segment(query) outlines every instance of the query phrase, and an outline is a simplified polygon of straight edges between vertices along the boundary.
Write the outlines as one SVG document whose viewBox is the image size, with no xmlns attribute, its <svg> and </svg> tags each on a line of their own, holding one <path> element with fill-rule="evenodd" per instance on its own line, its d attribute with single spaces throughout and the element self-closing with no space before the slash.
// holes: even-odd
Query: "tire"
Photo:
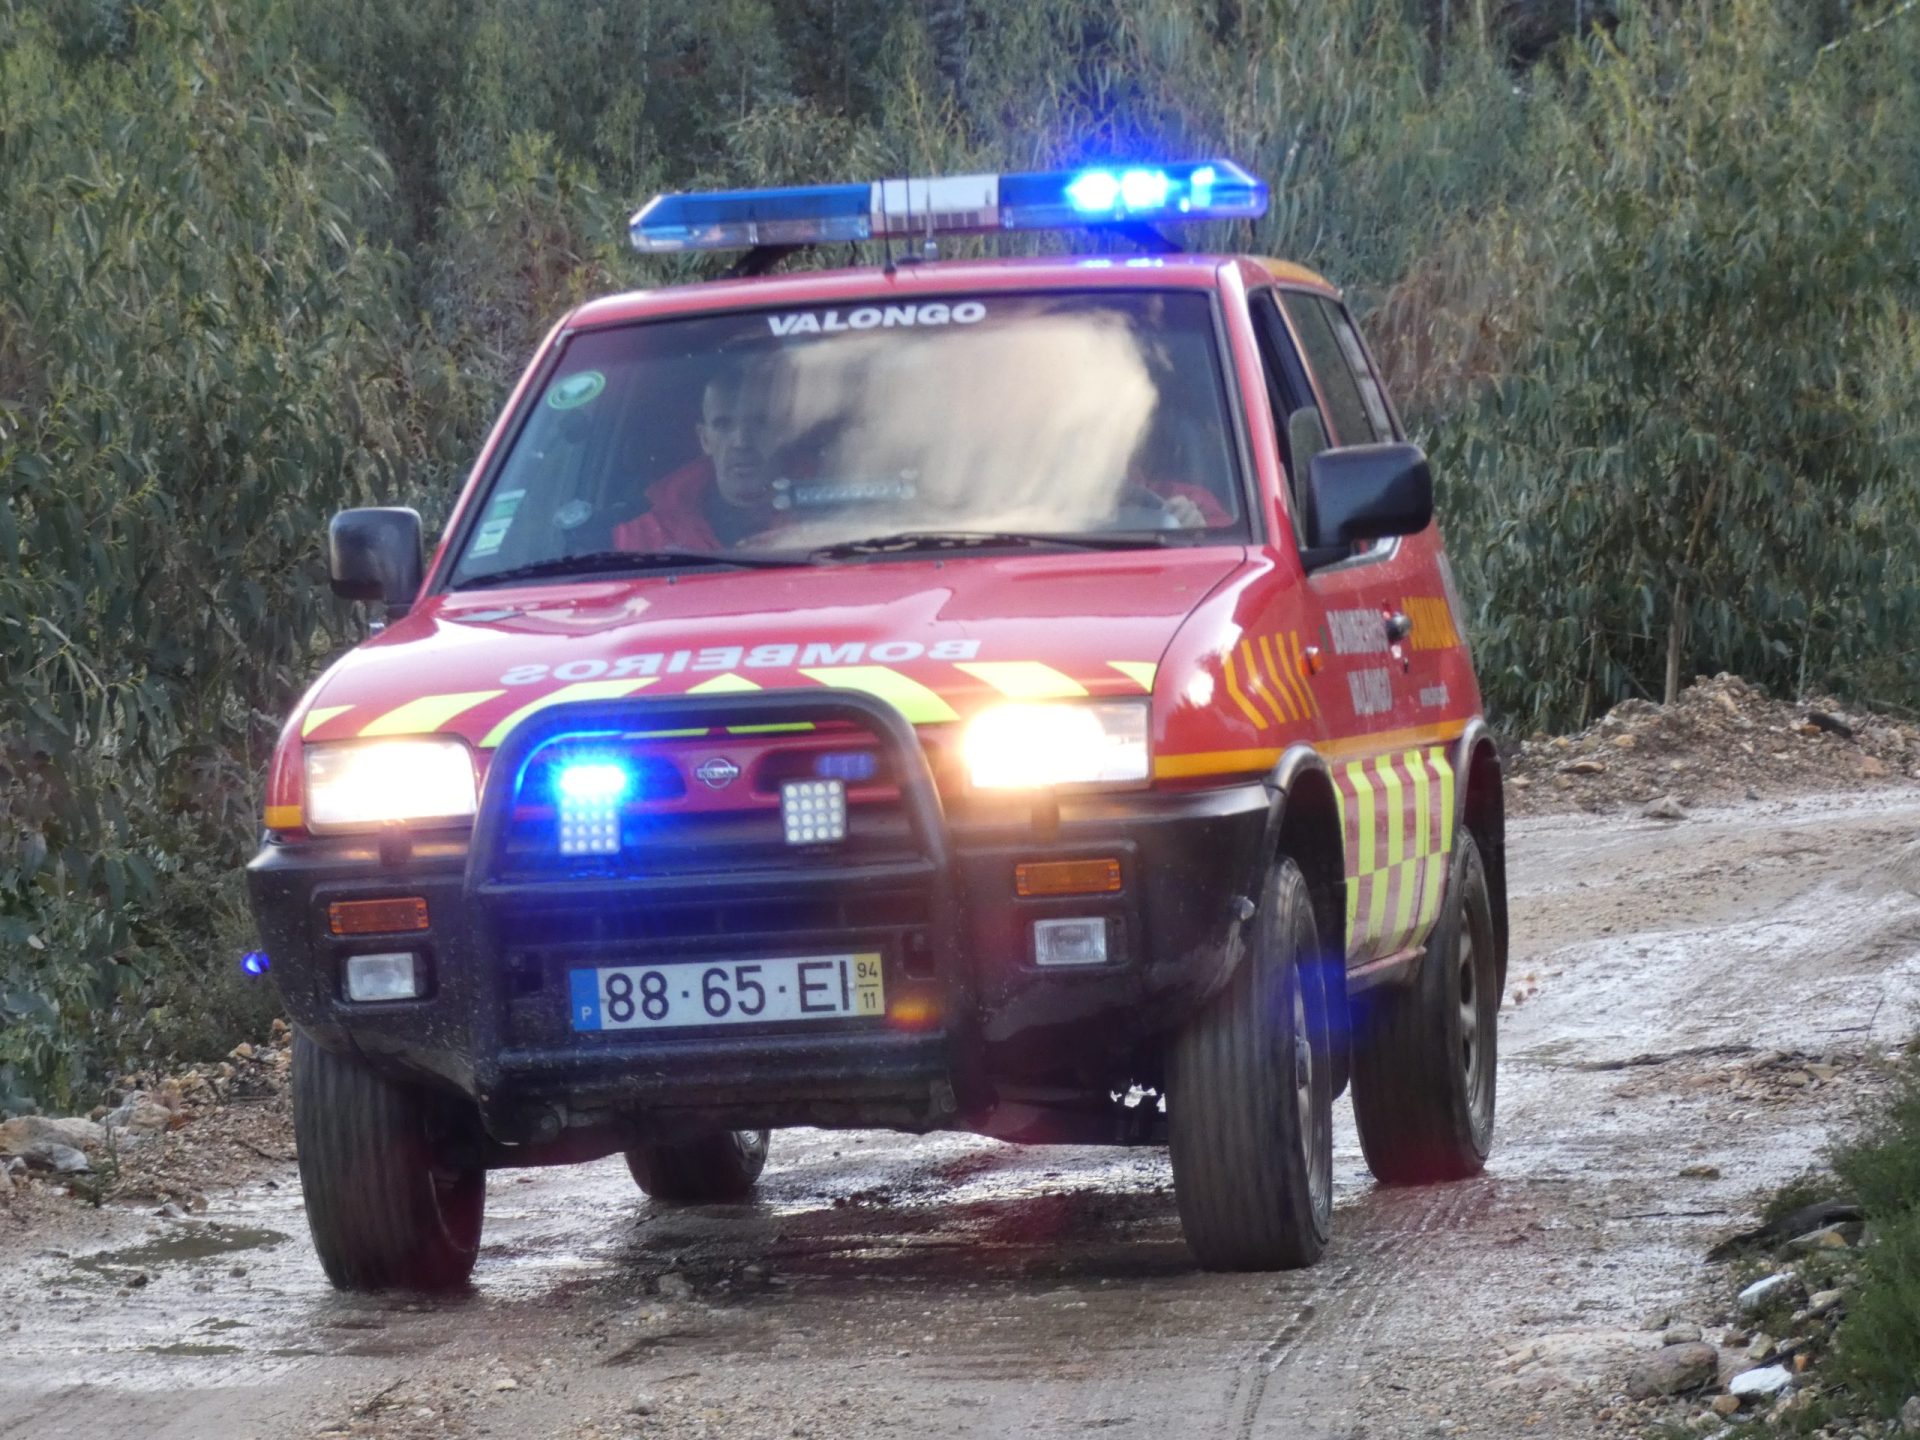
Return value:
<svg viewBox="0 0 1920 1440">
<path fill-rule="evenodd" d="M 1493 1137 L 1497 1057 L 1497 1020 L 1500 997 L 1496 940 L 1484 868 L 1471 834 L 1462 826 L 1457 832 L 1442 912 L 1410 984 L 1367 995 L 1354 1034 L 1353 1099 L 1363 1153 L 1375 1178 L 1388 1184 L 1424 1184 L 1466 1178 L 1483 1170 Z"/>
<path fill-rule="evenodd" d="M 1200 1264 L 1210 1270 L 1264 1271 L 1305 1267 L 1317 1261 L 1330 1237 L 1332 1079 L 1324 1002 L 1317 970 L 1318 937 L 1307 885 L 1295 861 L 1282 855 L 1270 868 L 1244 956 L 1231 980 L 1174 1038 L 1167 1064 L 1169 1142 L 1178 1210 L 1189 1247 Z"/>
<path fill-rule="evenodd" d="M 766 1164 L 770 1136 L 767 1130 L 754 1131 L 724 1131 L 681 1144 L 636 1146 L 625 1153 L 628 1167 L 639 1188 L 652 1199 L 673 1203 L 722 1203 L 746 1199 Z"/>
<path fill-rule="evenodd" d="M 458 1132 L 455 1104 L 432 1092 L 383 1080 L 355 1058 L 326 1051 L 302 1031 L 295 1030 L 292 1093 L 297 1157 L 309 1227 L 322 1267 L 335 1288 L 351 1291 L 395 1289 L 438 1291 L 462 1288 L 473 1270 L 482 1229 L 486 1174 L 481 1166 L 449 1162 L 449 1142 Z"/>
</svg>

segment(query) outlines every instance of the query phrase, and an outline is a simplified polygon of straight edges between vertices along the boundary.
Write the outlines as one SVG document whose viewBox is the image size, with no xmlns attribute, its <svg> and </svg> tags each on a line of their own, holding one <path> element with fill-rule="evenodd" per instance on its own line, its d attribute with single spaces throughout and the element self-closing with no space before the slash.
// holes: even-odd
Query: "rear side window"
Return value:
<svg viewBox="0 0 1920 1440">
<path fill-rule="evenodd" d="M 1319 298 L 1297 292 L 1283 292 L 1282 303 L 1300 341 L 1305 356 L 1324 397 L 1336 445 L 1365 444 L 1393 438 L 1384 402 L 1344 315 Z M 1350 347 L 1359 364 L 1358 373 L 1348 353 Z"/>
</svg>

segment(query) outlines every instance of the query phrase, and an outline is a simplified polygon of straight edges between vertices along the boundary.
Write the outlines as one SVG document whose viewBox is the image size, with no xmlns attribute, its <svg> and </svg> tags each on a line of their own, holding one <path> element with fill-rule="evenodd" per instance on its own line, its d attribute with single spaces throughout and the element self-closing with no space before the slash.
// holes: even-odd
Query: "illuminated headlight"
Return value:
<svg viewBox="0 0 1920 1440">
<path fill-rule="evenodd" d="M 961 747 L 972 786 L 981 789 L 1037 789 L 1065 785 L 1126 784 L 1143 782 L 1149 778 L 1148 701 L 1007 703 L 980 712 L 967 724 Z"/>
<path fill-rule="evenodd" d="M 387 739 L 355 744 L 309 746 L 305 753 L 306 813 L 308 826 L 317 832 L 378 828 L 393 822 L 458 821 L 473 817 L 476 797 L 473 763 L 467 745 L 454 738 L 420 737 Z"/>
</svg>

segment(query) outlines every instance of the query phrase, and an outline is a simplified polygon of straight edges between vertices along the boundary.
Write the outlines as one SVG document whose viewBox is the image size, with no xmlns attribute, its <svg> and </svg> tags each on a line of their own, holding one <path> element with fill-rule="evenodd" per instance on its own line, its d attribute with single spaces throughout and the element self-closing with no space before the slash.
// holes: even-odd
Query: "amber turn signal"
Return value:
<svg viewBox="0 0 1920 1440">
<path fill-rule="evenodd" d="M 1022 897 L 1080 895 L 1118 892 L 1121 888 L 1121 868 L 1116 859 L 1021 862 L 1016 867 L 1015 877 L 1017 894 Z"/>
<path fill-rule="evenodd" d="M 336 935 L 354 935 L 428 930 L 429 926 L 427 901 L 422 897 L 346 901 L 330 903 L 328 914 L 331 932 Z"/>
</svg>

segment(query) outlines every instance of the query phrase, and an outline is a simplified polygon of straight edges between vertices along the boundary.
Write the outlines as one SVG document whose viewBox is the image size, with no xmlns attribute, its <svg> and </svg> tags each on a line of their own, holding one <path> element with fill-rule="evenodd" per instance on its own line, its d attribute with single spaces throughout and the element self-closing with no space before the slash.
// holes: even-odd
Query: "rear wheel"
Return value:
<svg viewBox="0 0 1920 1440">
<path fill-rule="evenodd" d="M 771 1132 L 761 1131 L 725 1131 L 680 1144 L 636 1146 L 625 1153 L 630 1172 L 641 1190 L 653 1199 L 678 1203 L 711 1203 L 746 1199 L 766 1164 Z"/>
<path fill-rule="evenodd" d="M 322 1267 L 335 1288 L 358 1291 L 396 1288 L 429 1291 L 457 1288 L 467 1282 L 475 1262 L 483 1223 L 485 1168 L 452 1158 L 460 1127 L 454 1103 L 433 1092 L 384 1080 L 355 1058 L 324 1050 L 302 1031 L 295 1031 L 292 1093 L 296 1148 L 308 1222 Z"/>
<path fill-rule="evenodd" d="M 1270 868 L 1242 962 L 1227 985 L 1175 1038 L 1168 1057 L 1169 1142 L 1178 1208 L 1187 1242 L 1200 1264 L 1209 1269 L 1246 1271 L 1297 1268 L 1317 1261 L 1329 1238 L 1331 1215 L 1331 1127 L 1332 1077 L 1323 1000 L 1317 968 L 1318 937 L 1307 885 L 1295 861 L 1282 855 Z"/>
<path fill-rule="evenodd" d="M 1445 904 L 1410 984 L 1368 995 L 1356 1021 L 1353 1064 L 1353 1100 L 1363 1152 L 1375 1178 L 1388 1183 L 1427 1183 L 1464 1178 L 1481 1172 L 1491 1146 L 1494 1118 L 1499 994 L 1496 941 L 1484 867 L 1469 831 L 1457 830 Z"/>
</svg>

